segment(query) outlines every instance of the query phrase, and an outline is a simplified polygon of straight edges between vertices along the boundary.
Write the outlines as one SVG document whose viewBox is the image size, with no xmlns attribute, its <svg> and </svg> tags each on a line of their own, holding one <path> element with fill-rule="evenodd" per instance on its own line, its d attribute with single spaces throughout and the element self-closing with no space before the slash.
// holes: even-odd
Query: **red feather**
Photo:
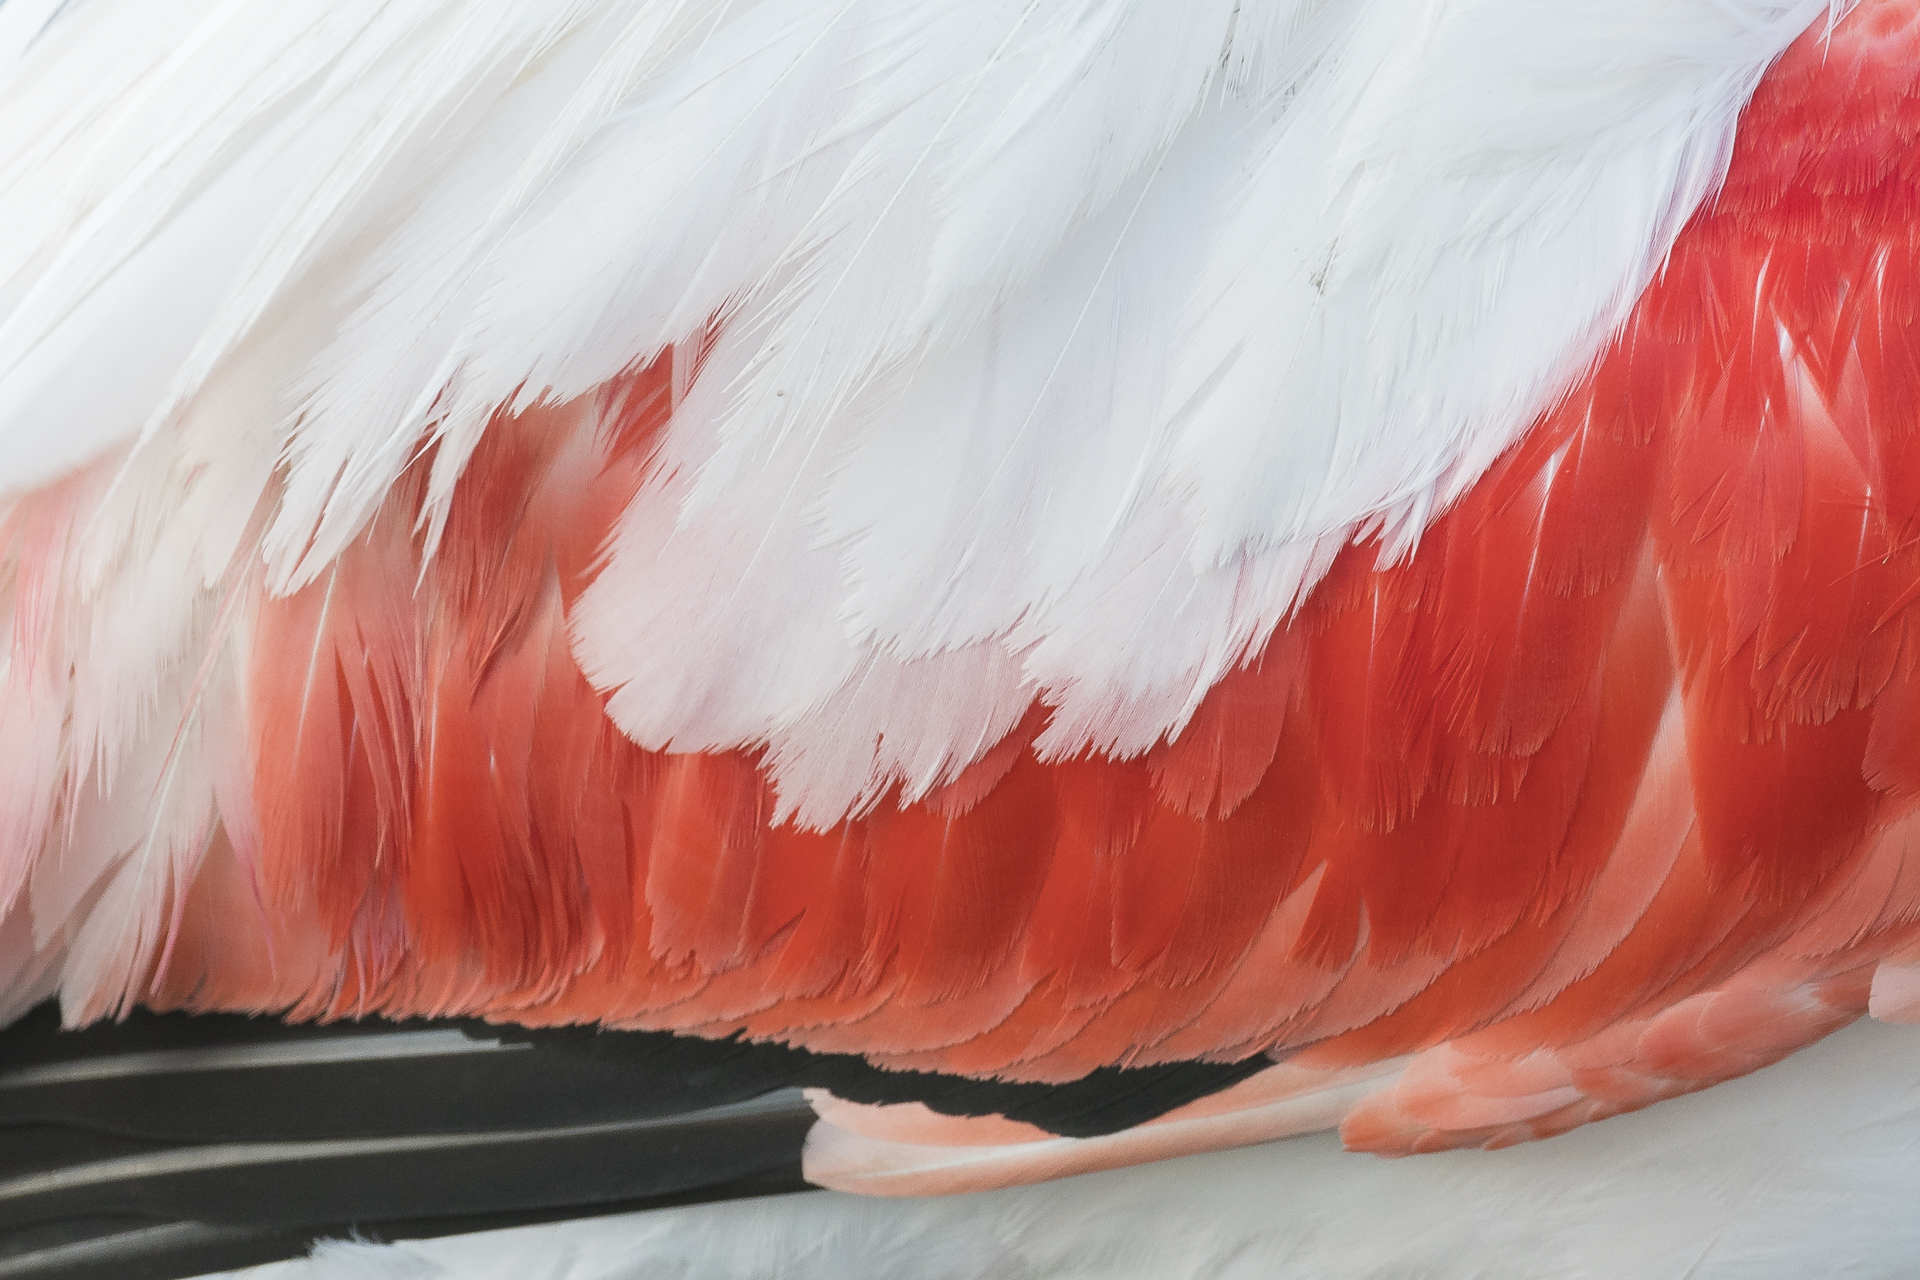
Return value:
<svg viewBox="0 0 1920 1280">
<path fill-rule="evenodd" d="M 1348 1119 L 1349 1143 L 1391 1151 L 1512 1142 L 1752 1070 L 1861 1014 L 1876 961 L 1914 945 L 1920 896 L 1896 840 L 1920 789 L 1920 85 L 1920 17 L 1883 3 L 1794 45 L 1747 108 L 1729 173 L 1592 370 L 1398 560 L 1355 544 L 1255 656 L 1209 691 L 1187 728 L 1139 758 L 1040 759 L 1044 704 L 958 780 L 913 804 L 890 792 L 872 812 L 821 832 L 772 825 L 773 787 L 755 754 L 649 753 L 619 735 L 569 656 L 566 618 L 672 410 L 668 355 L 605 397 L 495 421 L 461 477 L 436 555 L 417 534 L 422 485 L 409 479 L 330 573 L 255 618 L 248 710 L 257 765 L 257 884 L 209 859 L 184 950 L 157 1001 L 201 1008 L 292 1006 L 305 1013 L 476 1013 L 533 1022 L 594 1021 L 766 1038 L 903 1065 L 1057 1082 L 1109 1065 L 1268 1053 L 1302 1069 L 1348 1068 L 1419 1053 L 1403 1079 Z M 255 920 L 260 936 L 211 935 L 213 916 Z M 323 953 L 345 974 L 322 990 Z"/>
</svg>

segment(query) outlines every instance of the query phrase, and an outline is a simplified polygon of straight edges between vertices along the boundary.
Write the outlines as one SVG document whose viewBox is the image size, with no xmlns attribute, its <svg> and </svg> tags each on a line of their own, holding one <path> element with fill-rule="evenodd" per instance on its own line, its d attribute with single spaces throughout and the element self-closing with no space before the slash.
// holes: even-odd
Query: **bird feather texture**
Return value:
<svg viewBox="0 0 1920 1280">
<path fill-rule="evenodd" d="M 16 300 L 0 333 L 0 400 L 15 424 L 52 414 L 76 427 L 8 447 L 10 485 L 35 484 L 118 440 L 156 449 L 210 377 L 252 381 L 262 401 L 227 411 L 275 441 L 286 463 L 262 545 L 275 590 L 309 580 L 340 551 L 428 440 L 436 441 L 430 526 L 493 410 L 571 399 L 729 316 L 662 451 L 654 500 L 636 505 L 577 621 L 580 657 L 624 731 L 653 748 L 771 747 L 784 813 L 826 825 L 900 781 L 911 797 L 956 774 L 1041 691 L 1057 709 L 1042 750 L 1139 752 L 1183 725 L 1207 687 L 1249 654 L 1357 530 L 1388 526 L 1402 549 L 1588 360 L 1723 165 L 1734 116 L 1760 70 L 1821 6 L 1608 3 L 1569 23 L 1521 4 L 673 3 L 532 5 L 183 5 L 165 21 L 183 36 L 134 53 L 112 5 L 90 4 L 45 36 L 80 59 L 107 42 L 144 67 L 76 77 L 48 50 L 32 112 L 13 113 L 10 225 L 32 226 L 0 266 Z M 978 695 L 878 726 L 874 758 L 848 762 L 832 707 L 865 685 L 952 660 Z M 1521 122 L 1501 105 L 1521 90 L 1532 105 Z"/>
<path fill-rule="evenodd" d="M 816 1177 L 891 1193 L 992 1186 L 1339 1121 L 1350 1145 L 1396 1153 L 1537 1138 L 1755 1069 L 1873 1009 L 1904 1017 L 1914 945 L 1915 490 L 1917 23 L 1900 3 L 1602 0 L 1574 11 L 1516 0 L 843 0 L 350 3 L 89 0 L 34 38 L 0 103 L 0 471 L 9 645 L 0 690 L 0 940 L 16 1005 L 56 986 L 75 1020 L 147 1004 L 334 1016 L 464 1014 L 774 1039 L 900 1067 L 1058 1084 L 1107 1067 L 1268 1056 L 1269 1070 L 1138 1130 L 1061 1148 L 1007 1122 L 840 1110 L 817 1129 Z"/>
</svg>

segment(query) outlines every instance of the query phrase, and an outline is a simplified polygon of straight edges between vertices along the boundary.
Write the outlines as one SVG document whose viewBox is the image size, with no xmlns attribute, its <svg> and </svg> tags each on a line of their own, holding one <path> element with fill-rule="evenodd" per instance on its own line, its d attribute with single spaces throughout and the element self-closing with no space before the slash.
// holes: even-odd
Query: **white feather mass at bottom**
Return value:
<svg viewBox="0 0 1920 1280">
<path fill-rule="evenodd" d="M 1553 1139 L 1496 1152 L 1459 1152 L 1392 1161 L 1342 1151 L 1332 1133 L 999 1192 L 932 1200 L 876 1200 L 829 1192 L 665 1210 L 386 1246 L 329 1241 L 310 1258 L 230 1273 L 231 1280 L 876 1280 L 1200 1279 L 1641 1280 L 1791 1280 L 1912 1276 L 1920 1269 L 1920 1028 L 1863 1022 L 1754 1075 Z"/>
</svg>

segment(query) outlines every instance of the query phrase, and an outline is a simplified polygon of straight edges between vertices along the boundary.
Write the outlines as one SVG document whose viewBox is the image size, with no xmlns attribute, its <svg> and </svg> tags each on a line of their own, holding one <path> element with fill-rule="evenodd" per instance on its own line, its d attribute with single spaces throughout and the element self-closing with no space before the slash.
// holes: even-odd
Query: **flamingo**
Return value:
<svg viewBox="0 0 1920 1280">
<path fill-rule="evenodd" d="M 297 1274 L 523 1274 L 566 1249 L 577 1274 L 1340 1275 L 1895 1274 L 1920 1244 L 1898 1209 L 1920 1123 L 1907 1094 L 1920 1066 L 1920 737 L 1920 5 L 1877 0 L 9 0 L 0 30 L 0 1024 L 0 1121 L 70 1135 L 0 1177 L 23 1265 L 180 1274 L 291 1253 L 394 1187 L 387 1217 L 469 1227 L 638 1207 L 649 1212 L 414 1246 L 327 1245 Z M 284 1069 L 343 1090 L 243 1104 L 245 1073 Z M 804 1132 L 804 1180 L 843 1193 L 656 1208 L 775 1189 Z M 318 1216 L 259 1225 L 292 1197 Z"/>
</svg>

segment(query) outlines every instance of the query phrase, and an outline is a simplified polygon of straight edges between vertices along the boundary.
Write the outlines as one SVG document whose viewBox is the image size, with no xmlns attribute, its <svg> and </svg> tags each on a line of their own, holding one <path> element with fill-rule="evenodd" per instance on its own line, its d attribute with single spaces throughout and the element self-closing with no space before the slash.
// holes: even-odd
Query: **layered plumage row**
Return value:
<svg viewBox="0 0 1920 1280">
<path fill-rule="evenodd" d="M 1906 859 L 1920 792 L 1920 461 L 1915 460 L 1920 15 L 1909 4 L 1366 2 L 957 4 L 954 0 L 91 4 L 53 23 L 13 70 L 1 116 L 0 475 L 10 640 L 0 692 L 0 986 L 14 1010 L 55 991 L 76 1021 L 130 1007 L 449 1015 L 741 1035 L 923 1070 L 1060 1083 L 1106 1067 L 1267 1056 L 1275 1066 L 1126 1134 L 1063 1140 L 1017 1122 L 822 1102 L 813 1175 L 883 1192 L 987 1186 L 1341 1123 L 1349 1145 L 1394 1153 L 1537 1137 L 1753 1070 L 1863 1014 L 1920 1017 L 1920 884 Z"/>
</svg>

